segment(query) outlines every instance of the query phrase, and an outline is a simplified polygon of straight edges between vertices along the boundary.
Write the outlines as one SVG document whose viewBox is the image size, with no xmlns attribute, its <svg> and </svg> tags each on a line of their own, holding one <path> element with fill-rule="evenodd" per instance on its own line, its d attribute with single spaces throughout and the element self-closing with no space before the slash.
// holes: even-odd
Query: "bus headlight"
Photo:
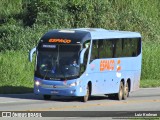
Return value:
<svg viewBox="0 0 160 120">
<path fill-rule="evenodd" d="M 40 85 L 40 81 L 35 81 L 35 85 L 38 86 Z"/>
<path fill-rule="evenodd" d="M 70 84 L 70 87 L 75 86 L 77 85 L 75 81 L 74 83 Z"/>
<path fill-rule="evenodd" d="M 70 87 L 77 86 L 80 84 L 80 81 L 77 81 L 71 84 L 70 83 Z"/>
</svg>

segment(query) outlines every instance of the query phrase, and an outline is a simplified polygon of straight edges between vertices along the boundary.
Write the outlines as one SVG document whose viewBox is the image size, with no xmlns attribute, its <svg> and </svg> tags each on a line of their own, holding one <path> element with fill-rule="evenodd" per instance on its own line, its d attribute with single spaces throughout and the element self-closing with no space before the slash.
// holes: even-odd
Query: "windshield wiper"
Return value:
<svg viewBox="0 0 160 120">
<path fill-rule="evenodd" d="M 50 70 L 46 70 L 46 72 L 43 79 L 44 81 L 47 75 Z"/>
</svg>

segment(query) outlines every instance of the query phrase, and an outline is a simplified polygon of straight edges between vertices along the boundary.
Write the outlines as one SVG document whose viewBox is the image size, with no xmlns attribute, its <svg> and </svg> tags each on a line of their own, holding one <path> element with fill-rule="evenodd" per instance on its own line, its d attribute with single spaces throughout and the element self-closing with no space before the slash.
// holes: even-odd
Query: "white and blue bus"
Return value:
<svg viewBox="0 0 160 120">
<path fill-rule="evenodd" d="M 52 30 L 46 33 L 40 40 L 36 48 L 33 48 L 30 53 L 30 61 L 32 61 L 32 55 L 36 50 L 36 55 L 34 81 L 34 93 L 43 95 L 44 99 L 49 99 L 53 96 L 75 96 L 80 97 L 82 101 L 86 102 L 91 95 L 103 94 L 114 97 L 119 100 L 126 99 L 129 95 L 129 93 L 138 89 L 139 88 L 141 72 L 142 54 L 141 36 L 139 32 L 122 31 L 112 30 L 108 30 L 97 28 L 80 28 L 78 29 Z"/>
</svg>

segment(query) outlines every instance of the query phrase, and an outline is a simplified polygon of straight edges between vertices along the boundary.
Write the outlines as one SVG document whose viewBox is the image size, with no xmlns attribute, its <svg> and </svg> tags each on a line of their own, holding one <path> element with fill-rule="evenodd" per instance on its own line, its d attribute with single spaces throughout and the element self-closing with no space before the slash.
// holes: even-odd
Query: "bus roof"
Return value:
<svg viewBox="0 0 160 120">
<path fill-rule="evenodd" d="M 136 32 L 124 31 L 112 30 L 108 30 L 100 28 L 78 28 L 74 29 L 57 29 L 48 31 L 44 36 L 42 36 L 40 43 L 43 41 L 43 43 L 48 43 L 50 39 L 55 40 L 56 40 L 56 45 L 57 44 L 60 44 L 57 40 L 60 40 L 62 44 L 63 41 L 62 40 L 66 39 L 71 40 L 72 45 L 73 44 L 82 43 L 86 41 L 87 40 L 93 39 L 91 40 L 100 39 L 98 40 L 103 39 L 108 39 L 125 38 L 141 38 L 141 37 L 140 33 Z"/>
<path fill-rule="evenodd" d="M 108 30 L 100 28 L 76 28 L 78 29 L 73 29 L 71 30 L 85 31 L 90 33 L 91 34 L 91 38 L 94 39 L 106 39 L 121 38 L 134 38 L 141 37 L 140 33 L 136 32 L 126 31 L 112 30 Z"/>
</svg>

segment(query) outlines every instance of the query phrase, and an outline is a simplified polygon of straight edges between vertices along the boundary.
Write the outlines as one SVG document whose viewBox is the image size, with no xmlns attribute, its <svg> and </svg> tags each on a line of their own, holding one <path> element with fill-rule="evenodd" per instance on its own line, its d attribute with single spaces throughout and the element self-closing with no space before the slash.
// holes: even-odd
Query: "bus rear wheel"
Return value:
<svg viewBox="0 0 160 120">
<path fill-rule="evenodd" d="M 90 91 L 89 86 L 87 86 L 87 90 L 86 95 L 82 97 L 82 102 L 87 102 L 89 99 L 90 95 Z"/>
<path fill-rule="evenodd" d="M 123 95 L 122 99 L 125 100 L 126 100 L 129 95 L 129 91 L 128 82 L 127 82 L 123 89 Z"/>
<path fill-rule="evenodd" d="M 116 95 L 116 99 L 118 100 L 122 100 L 123 96 L 123 88 L 124 90 L 123 86 L 124 88 L 123 83 L 121 80 L 120 84 L 119 91 Z"/>
<path fill-rule="evenodd" d="M 50 100 L 51 99 L 51 95 L 43 95 L 44 100 Z"/>
</svg>

